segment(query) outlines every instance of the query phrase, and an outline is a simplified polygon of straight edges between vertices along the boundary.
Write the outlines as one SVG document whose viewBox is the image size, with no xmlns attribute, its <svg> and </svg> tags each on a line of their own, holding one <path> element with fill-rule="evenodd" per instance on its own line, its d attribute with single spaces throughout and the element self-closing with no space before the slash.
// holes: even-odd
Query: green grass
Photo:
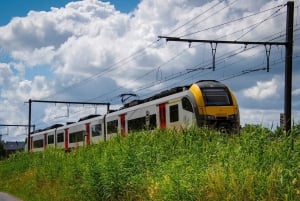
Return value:
<svg viewBox="0 0 300 201">
<path fill-rule="evenodd" d="M 232 135 L 221 135 L 216 131 L 193 128 L 181 131 L 169 130 L 157 130 L 149 132 L 142 132 L 131 134 L 124 138 L 119 136 L 108 142 L 104 142 L 94 145 L 77 149 L 69 153 L 53 149 L 37 153 L 19 153 L 0 163 L 0 191 L 9 192 L 27 201 L 67 200 L 85 200 L 89 201 L 108 200 L 129 200 L 140 201 L 149 200 L 153 201 L 170 200 L 267 200 L 300 200 L 300 131 L 299 126 L 294 127 L 293 132 L 288 137 L 277 132 L 272 132 L 261 127 L 247 126 L 240 136 Z"/>
</svg>

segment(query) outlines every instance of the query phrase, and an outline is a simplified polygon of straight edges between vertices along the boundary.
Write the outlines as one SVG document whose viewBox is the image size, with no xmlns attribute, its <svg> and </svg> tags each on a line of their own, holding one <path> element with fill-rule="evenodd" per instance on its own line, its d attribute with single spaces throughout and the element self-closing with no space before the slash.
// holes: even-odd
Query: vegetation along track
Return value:
<svg viewBox="0 0 300 201">
<path fill-rule="evenodd" d="M 75 149 L 69 153 L 59 150 L 50 149 L 43 152 L 31 153 L 19 153 L 0 163 L 0 191 L 9 192 L 27 201 L 48 200 L 141 200 L 227 200 L 300 200 L 300 126 L 296 125 L 288 136 L 278 130 L 274 132 L 259 126 L 248 126 L 243 129 L 240 136 L 234 135 L 223 135 L 216 131 L 204 129 L 192 128 L 179 131 L 173 130 L 157 130 L 150 132 L 146 131 L 137 133 L 132 133 L 125 137 L 118 136 L 109 141 Z"/>
</svg>

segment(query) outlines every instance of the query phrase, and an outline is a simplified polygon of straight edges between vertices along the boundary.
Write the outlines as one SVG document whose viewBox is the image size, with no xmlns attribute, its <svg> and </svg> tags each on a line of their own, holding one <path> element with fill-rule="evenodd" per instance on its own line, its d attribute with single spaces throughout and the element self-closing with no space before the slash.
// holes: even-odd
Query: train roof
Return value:
<svg viewBox="0 0 300 201">
<path fill-rule="evenodd" d="M 180 86 L 172 88 L 168 90 L 163 91 L 150 97 L 144 99 L 138 100 L 134 100 L 128 103 L 124 104 L 124 105 L 121 109 L 121 110 L 127 108 L 137 105 L 155 100 L 161 98 L 178 93 L 189 89 L 192 85 L 192 84 L 190 85 Z M 201 80 L 195 83 L 196 84 L 201 88 L 218 87 L 226 87 L 225 85 L 218 81 L 214 80 Z"/>
<path fill-rule="evenodd" d="M 129 108 L 130 107 L 144 103 L 148 102 L 161 98 L 180 92 L 187 90 L 190 87 L 188 86 L 181 86 L 179 87 L 175 87 L 168 90 L 163 91 L 150 97 L 144 99 L 138 100 L 134 100 L 128 103 L 124 104 L 124 105 L 121 109 Z"/>
<path fill-rule="evenodd" d="M 214 80 L 201 80 L 195 83 L 196 84 L 201 88 L 205 88 L 216 87 L 225 87 L 227 86 L 222 83 L 218 81 Z"/>
<path fill-rule="evenodd" d="M 32 134 L 41 132 L 53 129 L 58 128 L 64 126 L 63 124 L 54 124 L 50 126 L 42 129 L 38 129 L 30 133 Z"/>
<path fill-rule="evenodd" d="M 80 118 L 78 122 L 86 120 L 100 116 L 102 115 L 96 114 L 90 114 L 90 115 Z"/>
</svg>

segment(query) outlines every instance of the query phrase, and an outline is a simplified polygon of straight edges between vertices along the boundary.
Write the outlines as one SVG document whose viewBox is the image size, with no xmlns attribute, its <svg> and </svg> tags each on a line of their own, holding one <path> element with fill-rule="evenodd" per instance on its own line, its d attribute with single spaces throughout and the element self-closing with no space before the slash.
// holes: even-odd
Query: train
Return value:
<svg viewBox="0 0 300 201">
<path fill-rule="evenodd" d="M 123 105 L 120 109 L 108 112 L 104 115 L 90 115 L 74 123 L 60 124 L 56 124 L 44 129 L 32 132 L 30 136 L 30 140 L 26 140 L 26 148 L 30 142 L 28 151 L 32 152 L 44 150 L 48 148 L 58 148 L 67 151 L 74 149 L 74 148 L 106 141 L 119 134 L 125 136 L 129 133 L 143 130 L 162 129 L 171 128 L 180 129 L 195 125 L 199 127 L 208 127 L 218 129 L 223 132 L 232 133 L 239 133 L 240 123 L 239 109 L 236 97 L 229 87 L 219 81 L 213 80 L 201 80 L 190 85 L 175 87 L 164 91 L 144 99 L 135 99 Z"/>
</svg>

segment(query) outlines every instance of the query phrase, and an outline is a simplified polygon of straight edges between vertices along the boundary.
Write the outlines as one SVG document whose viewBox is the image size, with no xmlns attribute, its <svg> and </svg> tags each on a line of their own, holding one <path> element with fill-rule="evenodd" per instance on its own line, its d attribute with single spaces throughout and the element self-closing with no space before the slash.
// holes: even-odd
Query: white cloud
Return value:
<svg viewBox="0 0 300 201">
<path fill-rule="evenodd" d="M 5 85 L 11 81 L 9 80 L 10 78 L 13 74 L 13 73 L 10 68 L 8 64 L 4 63 L 0 63 L 0 85 L 3 85 L 1 86 Z"/>
<path fill-rule="evenodd" d="M 252 124 L 261 125 L 272 129 L 276 129 L 280 124 L 280 114 L 283 113 L 283 110 L 265 109 L 256 109 L 244 108 L 240 108 L 241 124 L 242 125 L 248 124 Z M 300 123 L 300 110 L 295 110 L 293 111 L 292 112 L 292 119 L 293 123 L 298 124 Z"/>
<path fill-rule="evenodd" d="M 274 97 L 278 97 L 280 86 L 282 85 L 282 81 L 280 77 L 278 76 L 273 78 L 269 81 L 258 81 L 256 82 L 256 86 L 243 90 L 243 93 L 246 97 L 257 100 L 261 100 Z"/>
<path fill-rule="evenodd" d="M 282 111 L 280 110 L 272 110 L 254 109 L 244 108 L 240 108 L 241 123 L 242 125 L 249 124 L 256 124 L 265 126 L 270 128 L 272 125 L 274 129 L 275 128 L 280 125 L 280 113 L 282 113 Z"/>
<path fill-rule="evenodd" d="M 300 88 L 293 90 L 292 94 L 296 96 L 299 96 L 300 94 Z"/>
<path fill-rule="evenodd" d="M 21 81 L 17 79 L 19 78 L 14 78 L 14 82 L 12 82 L 8 89 L 3 92 L 2 94 L 2 98 L 4 98 L 8 100 L 10 100 L 14 103 L 17 101 L 22 102 L 26 101 L 30 99 L 41 99 L 42 97 L 46 97 L 50 95 L 53 91 L 52 90 L 52 86 L 54 86 L 54 82 L 46 81 L 46 78 L 42 76 L 35 76 L 33 80 L 32 81 L 28 80 L 23 80 Z"/>
</svg>

